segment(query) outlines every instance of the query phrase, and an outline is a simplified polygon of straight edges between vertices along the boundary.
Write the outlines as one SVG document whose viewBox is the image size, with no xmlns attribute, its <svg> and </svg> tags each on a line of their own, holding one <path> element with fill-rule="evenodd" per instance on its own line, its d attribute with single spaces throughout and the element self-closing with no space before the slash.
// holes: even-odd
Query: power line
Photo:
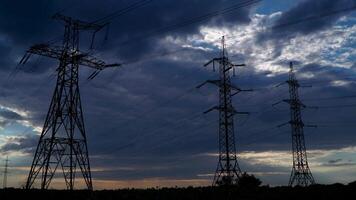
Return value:
<svg viewBox="0 0 356 200">
<path fill-rule="evenodd" d="M 128 13 L 134 10 L 144 6 L 150 3 L 155 0 L 141 0 L 128 5 L 128 6 L 118 10 L 106 16 L 100 18 L 89 23 L 94 24 L 105 24 L 109 23 L 109 21 L 113 19 Z M 62 39 L 63 35 L 59 35 L 47 41 L 46 44 L 51 45 L 52 45 L 58 42 Z M 56 12 L 59 13 L 63 12 L 66 8 Z"/>
<path fill-rule="evenodd" d="M 208 120 L 204 122 L 206 123 L 201 123 L 198 127 L 191 129 L 187 129 L 183 132 L 189 134 L 183 134 L 175 135 L 164 140 L 160 140 L 159 144 L 154 146 L 154 148 L 149 149 L 152 150 L 153 150 L 164 145 L 168 145 L 180 139 L 185 138 L 188 136 L 191 137 L 201 132 L 207 130 L 203 128 L 205 128 L 216 125 L 213 123 L 211 123 L 211 120 Z M 171 127 L 177 130 L 183 126 L 185 126 L 186 123 L 179 123 L 181 124 L 174 125 Z M 198 121 L 204 115 L 201 115 L 196 118 L 189 121 L 190 123 L 194 123 Z M 208 123 L 210 124 L 207 124 Z M 192 134 L 193 133 L 195 134 Z"/>
<path fill-rule="evenodd" d="M 104 17 L 98 19 L 92 22 L 93 23 L 106 23 L 111 20 L 115 18 L 123 15 L 132 11 L 133 10 L 137 9 L 146 5 L 152 2 L 154 0 L 141 0 L 133 3 L 126 7 L 116 11 Z"/>
<path fill-rule="evenodd" d="M 122 65 L 128 65 L 144 61 L 165 56 L 174 54 L 185 51 L 192 50 L 191 48 L 181 48 L 176 50 L 170 51 L 166 51 L 159 53 L 149 55 L 142 58 L 139 58 L 127 61 L 122 63 Z"/>
<path fill-rule="evenodd" d="M 153 36 L 158 35 L 175 30 L 179 29 L 183 27 L 202 22 L 210 19 L 214 17 L 229 14 L 233 12 L 242 8 L 248 7 L 258 3 L 262 1 L 263 0 L 246 0 L 248 1 L 241 2 L 225 8 L 209 13 L 196 17 L 192 18 L 179 22 L 169 25 L 153 30 L 152 30 L 144 35 L 138 36 L 126 41 L 119 44 L 120 45 L 126 45 L 131 42 L 135 42 L 144 40 Z"/>
<path fill-rule="evenodd" d="M 316 108 L 322 108 L 323 110 L 323 108 L 327 109 L 338 108 L 343 108 L 356 107 L 356 104 L 345 104 L 343 105 L 338 105 L 324 106 L 319 106 Z"/>
<path fill-rule="evenodd" d="M 343 96 L 337 96 L 329 97 L 313 98 L 306 98 L 302 100 L 308 101 L 312 101 L 327 100 L 342 99 L 352 98 L 356 98 L 356 95 L 347 95 Z"/>
<path fill-rule="evenodd" d="M 171 104 L 172 103 L 180 100 L 189 94 L 190 94 L 195 91 L 197 91 L 197 89 L 196 87 L 192 87 L 185 90 L 181 93 L 165 101 L 162 101 L 158 102 L 158 106 L 153 107 L 144 111 L 140 113 L 140 115 L 134 118 L 123 121 L 125 122 L 121 123 L 126 125 L 124 126 L 128 126 L 131 122 L 135 122 L 140 119 L 143 119 L 149 116 L 153 113 L 157 111 L 159 111 L 164 107 Z M 200 68 L 195 69 L 200 72 L 201 68 Z M 111 132 L 110 130 L 108 133 Z M 213 76 L 212 74 L 211 76 Z"/>
<path fill-rule="evenodd" d="M 267 27 L 264 29 L 265 31 L 269 30 L 282 28 L 298 24 L 310 21 L 315 20 L 329 16 L 335 15 L 338 14 L 345 12 L 352 11 L 356 9 L 356 6 L 353 6 L 349 8 L 346 8 L 329 12 L 323 13 L 319 15 L 311 16 L 293 21 L 292 21 L 285 23 L 276 24 L 272 26 Z"/>
<path fill-rule="evenodd" d="M 346 8 L 329 12 L 307 17 L 301 19 L 297 19 L 297 20 L 285 23 L 280 23 L 282 24 L 275 25 L 269 28 L 270 29 L 277 29 L 287 27 L 287 26 L 299 24 L 306 21 L 311 21 L 316 20 L 322 18 L 328 17 L 334 15 L 335 15 L 346 12 L 352 11 L 356 9 L 356 6 L 353 6 L 349 8 Z"/>
<path fill-rule="evenodd" d="M 171 127 L 172 125 L 170 122 L 168 122 L 150 131 L 145 131 L 144 134 L 139 134 L 135 136 L 131 137 L 131 141 L 128 143 L 115 148 L 109 151 L 105 151 L 105 153 L 111 153 L 115 152 L 120 151 L 129 147 L 130 147 L 136 143 L 141 140 L 141 141 L 144 140 L 145 137 L 152 136 L 154 135 L 161 130 L 162 130 L 167 127 Z M 174 128 L 177 128 L 182 126 L 185 122 L 194 120 L 199 118 L 203 116 L 203 112 L 199 112 L 189 117 L 185 117 L 180 119 L 173 124 L 173 129 Z"/>
<path fill-rule="evenodd" d="M 163 52 L 162 55 L 153 55 L 153 57 L 148 56 L 142 59 L 136 59 L 131 61 L 125 62 L 123 63 L 126 64 L 130 64 L 143 61 L 152 59 L 153 58 L 159 57 L 161 56 L 174 54 L 182 51 L 189 50 L 187 49 L 181 48 L 183 49 L 176 50 L 169 52 Z M 155 35 L 156 31 L 159 34 L 161 34 L 165 32 L 164 30 L 166 27 L 163 27 L 156 30 L 150 31 L 153 33 L 149 33 L 148 36 L 149 38 L 150 36 L 150 34 Z M 289 23 L 281 24 L 269 27 L 266 29 L 272 29 L 283 25 L 283 27 L 284 27 L 296 24 L 292 22 Z M 311 20 L 315 18 L 305 18 L 300 20 L 299 19 L 298 23 L 306 22 Z M 345 9 L 337 11 L 337 13 L 346 12 L 344 11 L 356 9 L 354 7 L 353 8 Z M 145 36 L 140 36 L 133 40 L 136 42 L 139 40 L 143 40 Z M 126 44 L 132 41 L 127 41 L 122 43 L 122 44 Z M 331 15 L 336 13 L 334 12 L 330 12 L 332 13 L 328 13 L 328 15 Z M 257 3 L 259 2 L 250 2 L 253 4 Z M 170 27 L 169 24 L 167 27 Z M 233 8 L 233 7 L 234 6 L 230 7 Z"/>
<path fill-rule="evenodd" d="M 292 22 L 289 23 L 281 24 L 266 28 L 268 29 L 272 29 L 278 27 L 282 27 L 283 24 L 283 28 L 284 27 L 296 24 Z M 171 52 L 166 52 L 162 54 L 164 55 L 169 55 L 177 53 L 189 49 L 187 49 L 181 48 L 183 49 L 173 51 Z M 352 8 L 340 10 L 336 12 L 327 13 L 329 14 L 327 15 L 332 15 L 336 13 L 339 13 L 344 12 L 350 10 L 354 10 L 355 8 L 356 7 L 352 7 Z M 148 60 L 156 57 L 154 56 L 152 57 L 147 57 L 142 60 L 138 59 L 135 60 L 131 62 L 129 62 L 124 64 L 129 64 L 137 62 L 142 62 L 140 61 Z M 306 22 L 312 20 L 316 18 L 305 18 L 300 20 L 299 19 L 298 23 Z M 123 42 L 126 43 L 128 42 Z M 329 80 L 328 82 L 330 82 Z M 261 89 L 263 89 L 262 87 Z M 320 16 L 319 17 L 320 19 Z M 159 58 L 159 55 L 158 56 Z"/>
<path fill-rule="evenodd" d="M 270 132 L 271 130 L 276 130 L 276 132 L 274 132 L 273 134 L 270 134 L 270 135 L 265 135 L 259 138 L 255 138 L 255 139 L 250 140 L 249 142 L 248 140 L 240 140 L 243 141 L 243 142 L 241 142 L 241 144 L 242 146 L 247 146 L 252 144 L 256 144 L 257 142 L 262 141 L 268 138 L 272 138 L 281 134 L 287 134 L 288 132 L 283 132 L 275 127 L 269 129 L 269 128 L 267 132 Z M 245 139 L 251 139 L 251 137 L 249 137 Z M 259 132 L 259 133 L 262 133 L 262 132 Z M 266 133 L 266 132 L 263 132 L 263 133 Z M 244 141 L 247 141 L 247 142 L 244 142 Z"/>
<path fill-rule="evenodd" d="M 123 124 L 126 124 L 126 126 L 132 122 L 136 122 L 137 120 L 145 118 L 149 116 L 153 113 L 157 111 L 157 110 L 161 110 L 162 108 L 163 107 L 172 103 L 172 102 L 177 101 L 181 99 L 195 90 L 197 89 L 195 88 L 189 88 L 182 93 L 178 95 L 171 99 L 169 99 L 160 103 L 159 102 L 159 106 L 154 107 L 145 111 L 140 114 L 140 116 L 136 116 L 136 117 L 131 119 L 125 120 Z"/>
<path fill-rule="evenodd" d="M 146 39 L 150 37 L 171 31 L 187 26 L 207 20 L 217 16 L 229 14 L 236 10 L 246 7 L 251 6 L 262 1 L 263 0 L 246 0 L 246 1 L 238 3 L 220 10 L 215 11 L 210 13 L 193 18 L 170 25 L 165 26 L 154 30 L 151 30 L 148 34 L 139 36 L 133 39 L 128 40 L 119 44 L 120 46 L 129 44 L 127 43 L 135 42 Z M 108 23 L 106 22 L 114 18 L 122 15 L 133 10 L 148 4 L 154 0 L 142 0 L 132 4 L 127 7 L 114 12 L 104 17 L 94 21 L 91 23 Z M 174 53 L 176 52 L 171 52 Z"/>
<path fill-rule="evenodd" d="M 158 28 L 157 30 L 152 30 L 148 35 L 148 37 L 152 36 L 156 34 L 161 34 L 165 32 L 175 30 L 176 25 L 178 29 L 181 26 L 185 26 L 205 20 L 219 15 L 223 15 L 233 11 L 240 8 L 247 7 L 262 1 L 263 0 L 250 0 L 236 4 L 230 7 L 204 15 L 184 21 L 179 23 L 179 22 L 173 25 L 169 25 L 165 27 Z M 279 28 L 297 24 L 323 17 L 333 15 L 344 12 L 354 10 L 356 7 L 353 7 L 327 13 L 325 13 L 322 15 L 304 18 L 297 21 L 277 25 L 266 28 L 268 29 Z M 132 10 L 140 7 L 149 3 L 154 0 L 143 0 L 134 3 L 125 8 L 119 10 L 107 16 L 95 21 L 101 21 L 105 19 L 109 19 L 115 17 L 120 16 Z M 180 50 L 163 53 L 164 55 L 168 55 L 176 53 L 186 49 L 182 49 Z M 131 61 L 124 63 L 126 64 L 130 64 L 143 61 L 139 59 Z M 136 42 L 143 39 L 147 36 L 141 36 L 133 40 Z M 122 44 L 126 44 L 133 41 L 130 38 L 130 41 L 123 42 Z M 151 59 L 148 57 L 143 60 Z"/>
<path fill-rule="evenodd" d="M 144 141 L 144 137 L 146 137 L 154 135 L 160 131 L 166 129 L 164 128 L 170 127 L 176 129 L 181 127 L 185 125 L 186 122 L 193 122 L 203 117 L 202 112 L 198 112 L 198 113 L 192 115 L 192 117 L 185 117 L 180 119 L 172 124 L 171 122 L 168 122 L 150 131 L 145 131 L 143 135 L 142 134 L 135 136 L 134 135 L 133 141 L 132 141 L 127 144 L 121 145 L 120 147 L 114 148 L 116 149 L 107 153 L 110 153 L 120 151 L 129 147 L 130 147 L 137 142 L 141 140 L 142 141 Z M 255 132 L 248 132 L 251 133 L 256 134 L 268 132 L 268 130 L 276 129 L 277 127 L 275 126 L 271 128 L 269 127 L 265 129 Z M 258 113 L 261 114 L 265 112 L 266 111 L 262 111 Z M 213 123 L 209 124 L 212 125 L 213 125 Z M 205 127 L 203 124 L 202 127 Z M 244 136 L 245 134 L 241 135 Z M 181 135 L 182 137 L 184 136 L 182 135 Z M 241 131 L 244 132 L 246 131 Z"/>
<path fill-rule="evenodd" d="M 336 127 L 356 127 L 356 124 L 352 123 L 328 123 L 326 124 L 318 124 L 318 128 L 321 127 L 321 128 Z"/>
</svg>

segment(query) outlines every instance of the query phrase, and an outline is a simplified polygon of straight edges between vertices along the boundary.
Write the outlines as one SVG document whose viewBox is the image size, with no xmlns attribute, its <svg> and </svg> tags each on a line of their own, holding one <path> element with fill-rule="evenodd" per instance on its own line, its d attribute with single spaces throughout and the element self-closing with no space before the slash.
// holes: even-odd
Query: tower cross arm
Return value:
<svg viewBox="0 0 356 200">
<path fill-rule="evenodd" d="M 251 92 L 254 90 L 252 89 L 242 89 L 232 84 L 228 84 L 229 87 L 230 85 L 231 89 L 232 89 L 236 92 L 238 93 L 241 92 Z"/>
<path fill-rule="evenodd" d="M 60 59 L 62 56 L 63 52 L 63 48 L 58 46 L 51 46 L 47 44 L 37 44 L 32 46 L 26 51 L 25 57 L 24 55 L 23 59 L 20 62 L 20 64 L 25 64 L 28 59 L 30 56 L 30 55 L 34 54 L 47 57 L 56 59 Z"/>
<path fill-rule="evenodd" d="M 212 63 L 214 63 L 216 61 L 220 61 L 223 59 L 221 58 L 215 58 L 211 60 L 205 64 L 204 63 L 204 67 L 205 67 L 211 64 Z"/>
<path fill-rule="evenodd" d="M 232 115 L 238 114 L 247 115 L 251 113 L 249 112 L 241 112 L 237 111 L 233 108 L 226 110 L 231 113 L 232 113 Z M 206 114 L 214 110 L 221 110 L 225 109 L 219 106 L 215 106 L 209 109 L 202 113 L 205 114 Z"/>
<path fill-rule="evenodd" d="M 87 55 L 82 57 L 78 60 L 78 62 L 79 64 L 85 66 L 99 70 L 103 70 L 104 69 L 114 67 L 118 67 L 122 65 L 117 63 L 108 64 L 101 60 L 91 56 Z"/>
<path fill-rule="evenodd" d="M 55 46 L 51 46 L 47 44 L 36 44 L 38 45 L 33 45 L 26 53 L 24 57 L 21 59 L 20 64 L 25 64 L 31 55 L 34 54 L 51 58 L 62 60 L 67 60 L 65 61 L 69 63 L 73 63 L 75 62 L 81 65 L 96 69 L 97 70 L 102 70 L 106 68 L 113 67 L 117 67 L 122 65 L 116 63 L 112 64 L 108 64 L 101 60 L 92 56 L 91 56 L 87 53 L 83 53 L 78 51 L 74 51 L 70 52 L 64 50 L 63 47 Z"/>
<path fill-rule="evenodd" d="M 204 86 L 204 85 L 208 83 L 216 85 L 219 87 L 220 87 L 220 81 L 221 83 L 220 79 L 216 80 L 208 80 L 202 83 L 195 87 L 198 89 Z"/>
<path fill-rule="evenodd" d="M 285 102 L 288 103 L 288 104 L 296 106 L 297 105 L 301 106 L 302 108 L 306 108 L 306 105 L 302 103 L 298 98 L 298 100 L 294 99 L 285 99 L 281 101 Z"/>
<path fill-rule="evenodd" d="M 200 88 L 206 84 L 209 83 L 209 84 L 213 84 L 219 87 L 223 87 L 222 82 L 219 78 L 218 80 L 208 80 L 197 86 L 195 87 L 199 89 Z M 250 92 L 254 90 L 252 89 L 242 89 L 232 84 L 228 84 L 224 83 L 233 90 L 235 91 L 235 93 L 231 95 L 233 96 L 238 93 L 241 92 Z"/>
<path fill-rule="evenodd" d="M 247 65 L 245 64 L 231 64 L 231 66 L 236 67 L 245 67 Z"/>
</svg>

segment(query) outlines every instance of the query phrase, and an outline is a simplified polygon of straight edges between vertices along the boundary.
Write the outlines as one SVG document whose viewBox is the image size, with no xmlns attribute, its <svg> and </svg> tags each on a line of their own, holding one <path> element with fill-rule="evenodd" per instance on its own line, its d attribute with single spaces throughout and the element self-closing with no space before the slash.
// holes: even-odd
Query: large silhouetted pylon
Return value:
<svg viewBox="0 0 356 200">
<path fill-rule="evenodd" d="M 253 91 L 251 90 L 243 90 L 231 84 L 231 72 L 234 72 L 235 67 L 244 66 L 246 65 L 242 64 L 233 64 L 229 59 L 226 50 L 225 38 L 222 36 L 222 47 L 221 56 L 213 59 L 204 65 L 205 66 L 212 64 L 215 70 L 215 64 L 219 64 L 219 70 L 220 78 L 217 80 L 209 80 L 198 86 L 198 89 L 205 84 L 210 83 L 215 85 L 219 87 L 219 106 L 216 106 L 206 111 L 205 114 L 215 109 L 219 111 L 219 159 L 218 164 L 214 178 L 213 185 L 217 186 L 224 185 L 232 185 L 236 184 L 241 172 L 238 162 L 238 158 L 236 150 L 234 128 L 234 114 L 249 114 L 246 112 L 237 112 L 232 104 L 232 97 L 238 93 L 244 91 Z"/>
<path fill-rule="evenodd" d="M 47 189 L 55 176 L 58 168 L 60 168 L 63 174 L 67 189 L 73 190 L 79 169 L 88 190 L 92 190 L 92 182 L 84 122 L 78 82 L 78 74 L 79 66 L 86 66 L 95 69 L 93 74 L 88 78 L 92 78 L 104 68 L 118 66 L 118 64 L 107 64 L 103 61 L 97 59 L 79 50 L 79 33 L 82 31 L 92 31 L 94 34 L 105 26 L 100 24 L 88 23 L 58 14 L 52 18 L 64 22 L 64 38 L 61 46 L 52 46 L 48 44 L 41 44 L 32 46 L 20 62 L 20 64 L 24 64 L 30 58 L 31 54 L 35 54 L 52 58 L 59 60 L 58 72 L 56 85 L 37 148 L 34 157 L 26 184 L 27 189 L 32 188 L 38 179 L 41 189 Z"/>
<path fill-rule="evenodd" d="M 306 148 L 304 136 L 304 126 L 316 127 L 312 125 L 305 125 L 302 120 L 302 115 L 301 110 L 306 107 L 299 98 L 298 88 L 301 87 L 296 78 L 295 75 L 292 62 L 290 62 L 289 80 L 285 82 L 289 85 L 289 91 L 290 99 L 282 100 L 290 105 L 290 115 L 291 119 L 288 123 L 291 125 L 292 143 L 293 165 L 291 174 L 289 182 L 289 186 L 307 186 L 315 183 L 315 182 L 308 164 Z"/>
</svg>

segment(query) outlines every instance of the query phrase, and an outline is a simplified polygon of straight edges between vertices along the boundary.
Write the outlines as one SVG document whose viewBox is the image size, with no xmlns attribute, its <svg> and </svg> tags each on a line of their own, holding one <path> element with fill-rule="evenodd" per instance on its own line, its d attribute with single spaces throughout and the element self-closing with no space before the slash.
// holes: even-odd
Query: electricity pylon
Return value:
<svg viewBox="0 0 356 200">
<path fill-rule="evenodd" d="M 253 91 L 251 90 L 243 90 L 238 87 L 231 84 L 231 71 L 235 72 L 235 67 L 246 66 L 243 64 L 234 64 L 229 60 L 226 49 L 225 39 L 223 35 L 221 43 L 222 47 L 221 56 L 213 59 L 204 65 L 205 67 L 211 64 L 213 65 L 213 69 L 215 70 L 215 64 L 219 64 L 219 69 L 220 79 L 216 80 L 209 80 L 196 87 L 199 88 L 208 83 L 214 84 L 219 87 L 219 106 L 216 106 L 203 113 L 205 114 L 215 109 L 219 111 L 219 159 L 218 164 L 213 182 L 213 186 L 232 185 L 236 184 L 241 172 L 238 162 L 238 157 L 236 151 L 234 129 L 234 114 L 250 114 L 247 112 L 237 112 L 232 104 L 232 97 L 242 91 Z"/>
<path fill-rule="evenodd" d="M 7 155 L 5 162 L 4 168 L 4 172 L 2 173 L 4 173 L 3 178 L 3 189 L 6 189 L 7 187 L 7 182 L 8 168 L 8 164 L 9 160 Z"/>
<path fill-rule="evenodd" d="M 39 141 L 34 157 L 26 184 L 27 189 L 32 188 L 36 180 L 40 179 L 40 188 L 47 190 L 59 166 L 62 170 L 67 189 L 73 190 L 75 183 L 78 167 L 88 190 L 92 190 L 92 182 L 88 152 L 87 141 L 84 123 L 78 80 L 79 66 L 87 66 L 96 70 L 89 78 L 96 76 L 100 71 L 109 67 L 119 66 L 119 64 L 108 64 L 79 50 L 79 33 L 82 31 L 93 31 L 93 39 L 95 33 L 102 29 L 105 25 L 84 22 L 57 13 L 53 18 L 64 22 L 64 38 L 61 46 L 51 46 L 48 44 L 40 44 L 32 46 L 26 53 L 19 64 L 24 64 L 32 54 L 35 54 L 59 60 L 58 72 L 56 85 Z"/>
<path fill-rule="evenodd" d="M 289 92 L 290 98 L 282 101 L 290 104 L 290 114 L 291 120 L 287 123 L 280 125 L 279 127 L 289 123 L 291 125 L 292 143 L 293 165 L 289 182 L 289 186 L 308 186 L 315 183 L 315 182 L 308 164 L 306 148 L 304 136 L 304 127 L 317 127 L 314 125 L 307 125 L 303 123 L 301 110 L 307 107 L 307 106 L 303 104 L 299 98 L 298 88 L 303 86 L 301 86 L 295 76 L 292 62 L 290 62 L 289 80 L 285 82 L 289 85 Z"/>
</svg>

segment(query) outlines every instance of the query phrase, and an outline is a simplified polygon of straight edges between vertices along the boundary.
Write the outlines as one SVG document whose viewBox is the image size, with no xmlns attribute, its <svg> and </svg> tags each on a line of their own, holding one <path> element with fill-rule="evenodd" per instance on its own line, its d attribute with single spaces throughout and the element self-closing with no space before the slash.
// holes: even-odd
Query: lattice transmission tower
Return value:
<svg viewBox="0 0 356 200">
<path fill-rule="evenodd" d="M 85 22 L 68 17 L 60 14 L 55 14 L 52 19 L 58 20 L 64 23 L 64 38 L 61 46 L 56 46 L 48 44 L 40 44 L 32 46 L 26 53 L 19 64 L 25 64 L 32 54 L 35 54 L 55 59 L 59 61 L 59 65 L 57 69 L 57 80 L 54 92 L 40 137 L 39 142 L 33 160 L 26 184 L 27 189 L 33 188 L 38 181 L 41 189 L 47 189 L 55 175 L 58 168 L 62 171 L 67 189 L 73 190 L 76 182 L 77 175 L 80 171 L 87 189 L 92 191 L 92 180 L 88 153 L 87 140 L 84 123 L 78 80 L 79 66 L 87 66 L 95 70 L 89 78 L 93 78 L 102 70 L 106 68 L 119 66 L 119 64 L 107 64 L 103 61 L 89 55 L 89 53 L 79 51 L 80 44 L 79 33 L 82 31 L 89 31 L 93 33 L 93 39 L 96 33 L 106 25 Z"/>
<path fill-rule="evenodd" d="M 204 65 L 205 67 L 211 64 L 213 65 L 213 69 L 215 70 L 215 64 L 218 64 L 220 78 L 217 80 L 209 80 L 198 86 L 197 89 L 208 83 L 214 84 L 219 87 L 219 104 L 203 113 L 207 113 L 213 110 L 219 110 L 219 159 L 213 182 L 213 186 L 232 185 L 236 184 L 241 172 L 238 162 L 238 158 L 236 150 L 234 128 L 234 114 L 250 114 L 247 112 L 237 112 L 232 104 L 232 97 L 242 91 L 253 91 L 251 90 L 243 90 L 231 83 L 231 71 L 234 75 L 236 66 L 237 67 L 245 66 L 245 64 L 234 64 L 230 61 L 226 49 L 225 38 L 223 35 L 221 42 L 222 49 L 220 57 L 212 59 Z"/>
<path fill-rule="evenodd" d="M 302 120 L 302 114 L 301 110 L 307 107 L 302 102 L 299 98 L 298 88 L 302 87 L 299 83 L 295 76 L 292 62 L 290 62 L 289 80 L 285 82 L 289 85 L 289 93 L 290 99 L 282 100 L 290 105 L 290 114 L 291 120 L 287 124 L 289 123 L 291 127 L 292 143 L 293 165 L 289 182 L 289 186 L 308 186 L 315 183 L 314 179 L 308 164 L 306 147 L 305 143 L 304 132 L 304 127 L 317 127 L 314 125 L 306 125 Z M 285 124 L 279 125 L 281 126 Z"/>
<path fill-rule="evenodd" d="M 6 189 L 7 188 L 7 184 L 8 170 L 8 161 L 9 163 L 8 155 L 5 160 L 4 170 L 3 175 L 3 189 Z"/>
</svg>

